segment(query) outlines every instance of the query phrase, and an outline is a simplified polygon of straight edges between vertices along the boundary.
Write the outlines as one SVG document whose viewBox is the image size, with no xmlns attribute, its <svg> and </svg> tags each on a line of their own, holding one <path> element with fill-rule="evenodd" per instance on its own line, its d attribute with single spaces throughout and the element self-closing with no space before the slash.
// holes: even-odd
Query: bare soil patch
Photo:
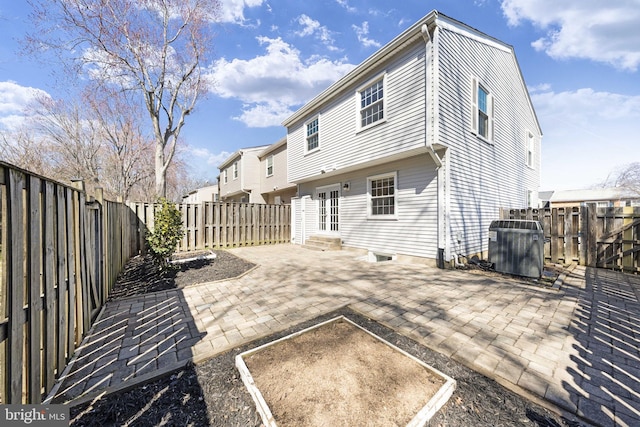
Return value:
<svg viewBox="0 0 640 427">
<path fill-rule="evenodd" d="M 445 383 L 444 378 L 343 319 L 337 319 L 296 336 L 270 345 L 244 357 L 244 362 L 279 426 L 406 426 L 435 395 Z"/>
</svg>

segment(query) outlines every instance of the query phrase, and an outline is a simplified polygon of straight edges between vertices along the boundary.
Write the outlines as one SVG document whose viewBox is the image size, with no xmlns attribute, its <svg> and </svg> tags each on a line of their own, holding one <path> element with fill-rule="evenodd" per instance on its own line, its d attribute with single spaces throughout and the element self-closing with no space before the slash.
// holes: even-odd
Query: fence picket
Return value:
<svg viewBox="0 0 640 427">
<path fill-rule="evenodd" d="M 578 262 L 584 265 L 612 269 L 636 274 L 640 273 L 640 207 L 612 208 L 597 208 L 595 204 L 590 203 L 585 206 L 547 209 L 538 211 L 538 218 L 543 226 L 545 239 L 549 239 L 548 248 L 545 243 L 545 260 L 555 263 L 563 263 Z M 499 212 L 502 219 L 536 218 L 535 209 L 529 209 L 532 215 L 524 214 L 521 210 L 501 208 Z"/>
<path fill-rule="evenodd" d="M 27 339 L 28 345 L 27 357 L 28 361 L 27 377 L 28 383 L 29 401 L 41 401 L 41 350 L 42 328 L 41 320 L 42 310 L 41 289 L 42 243 L 41 222 L 43 221 L 40 201 L 41 189 L 41 182 L 38 177 L 30 176 L 27 191 L 28 209 L 29 213 L 27 241 L 29 264 L 27 275 L 28 291 L 28 335 Z"/>
<path fill-rule="evenodd" d="M 9 394 L 7 403 L 21 403 L 23 399 L 23 373 L 25 368 L 24 351 L 25 339 L 23 331 L 25 321 L 24 304 L 24 273 L 25 237 L 23 191 L 25 183 L 25 175 L 18 170 L 9 169 L 9 205 L 7 222 L 11 237 L 6 268 L 9 285 L 8 293 L 9 303 L 9 326 L 8 341 L 9 345 L 8 356 L 9 362 L 7 375 L 9 382 Z"/>
</svg>

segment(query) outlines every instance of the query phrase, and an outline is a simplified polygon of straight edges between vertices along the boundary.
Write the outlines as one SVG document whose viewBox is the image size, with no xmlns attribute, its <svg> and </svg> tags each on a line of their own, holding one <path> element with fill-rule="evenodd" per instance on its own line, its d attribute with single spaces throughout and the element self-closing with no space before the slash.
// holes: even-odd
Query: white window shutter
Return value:
<svg viewBox="0 0 640 427">
<path fill-rule="evenodd" d="M 471 82 L 471 129 L 473 133 L 478 134 L 478 81 L 476 77 L 472 77 Z"/>
<path fill-rule="evenodd" d="M 487 98 L 487 107 L 489 111 L 488 112 L 489 119 L 488 120 L 488 137 L 489 141 L 493 142 L 494 140 L 494 99 L 493 95 L 489 94 Z"/>
</svg>

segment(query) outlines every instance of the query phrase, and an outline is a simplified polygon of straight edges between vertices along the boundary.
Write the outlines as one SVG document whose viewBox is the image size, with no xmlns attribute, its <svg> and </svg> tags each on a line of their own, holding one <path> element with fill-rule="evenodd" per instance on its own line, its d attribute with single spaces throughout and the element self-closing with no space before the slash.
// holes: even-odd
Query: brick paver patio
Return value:
<svg viewBox="0 0 640 427">
<path fill-rule="evenodd" d="M 609 271 L 578 266 L 566 275 L 559 290 L 531 284 L 515 279 L 456 270 L 440 270 L 420 265 L 389 262 L 370 264 L 349 251 L 315 252 L 291 245 L 233 248 L 232 253 L 258 264 L 257 268 L 240 278 L 118 300 L 107 305 L 55 392 L 55 401 L 78 402 L 140 382 L 172 370 L 191 360 L 198 362 L 239 345 L 270 334 L 346 305 L 540 403 L 550 404 L 570 414 L 576 414 L 595 425 L 640 426 L 640 278 Z"/>
</svg>

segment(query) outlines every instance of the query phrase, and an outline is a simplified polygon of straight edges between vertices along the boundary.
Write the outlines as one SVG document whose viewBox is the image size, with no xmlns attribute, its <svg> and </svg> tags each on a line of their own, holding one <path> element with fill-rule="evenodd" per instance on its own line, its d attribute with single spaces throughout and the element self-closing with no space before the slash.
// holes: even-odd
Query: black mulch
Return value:
<svg viewBox="0 0 640 427">
<path fill-rule="evenodd" d="M 125 266 L 124 270 L 119 276 L 110 294 L 110 300 L 164 290 L 180 288 L 201 283 L 227 279 L 239 276 L 256 265 L 233 255 L 227 251 L 220 250 L 184 253 L 174 258 L 196 257 L 212 253 L 216 255 L 215 259 L 198 259 L 185 263 L 172 265 L 169 270 L 161 274 L 157 266 L 151 262 L 151 257 L 139 255 L 132 258 Z"/>
<path fill-rule="evenodd" d="M 556 415 L 508 390 L 497 383 L 436 352 L 386 327 L 347 308 L 343 308 L 295 326 L 279 333 L 263 338 L 221 354 L 198 365 L 190 365 L 183 369 L 127 391 L 105 396 L 95 401 L 70 408 L 73 426 L 118 426 L 125 425 L 142 427 L 159 425 L 180 426 L 261 426 L 261 420 L 235 366 L 235 356 L 242 352 L 339 315 L 344 315 L 381 337 L 455 379 L 457 387 L 448 403 L 429 421 L 428 426 L 492 426 L 579 427 L 588 425 Z M 132 260 L 138 272 L 129 264 L 122 278 L 131 282 L 140 271 L 150 285 L 136 289 L 153 289 L 157 281 L 149 271 L 149 266 L 139 260 Z M 222 256 L 217 257 L 218 262 L 228 256 L 228 266 L 236 272 L 248 267 L 247 262 L 221 250 Z M 173 286 L 181 286 L 194 280 L 190 271 L 186 270 L 175 274 Z M 213 266 L 209 265 L 195 269 L 199 275 Z M 116 288 L 126 286 L 122 282 Z"/>
</svg>

